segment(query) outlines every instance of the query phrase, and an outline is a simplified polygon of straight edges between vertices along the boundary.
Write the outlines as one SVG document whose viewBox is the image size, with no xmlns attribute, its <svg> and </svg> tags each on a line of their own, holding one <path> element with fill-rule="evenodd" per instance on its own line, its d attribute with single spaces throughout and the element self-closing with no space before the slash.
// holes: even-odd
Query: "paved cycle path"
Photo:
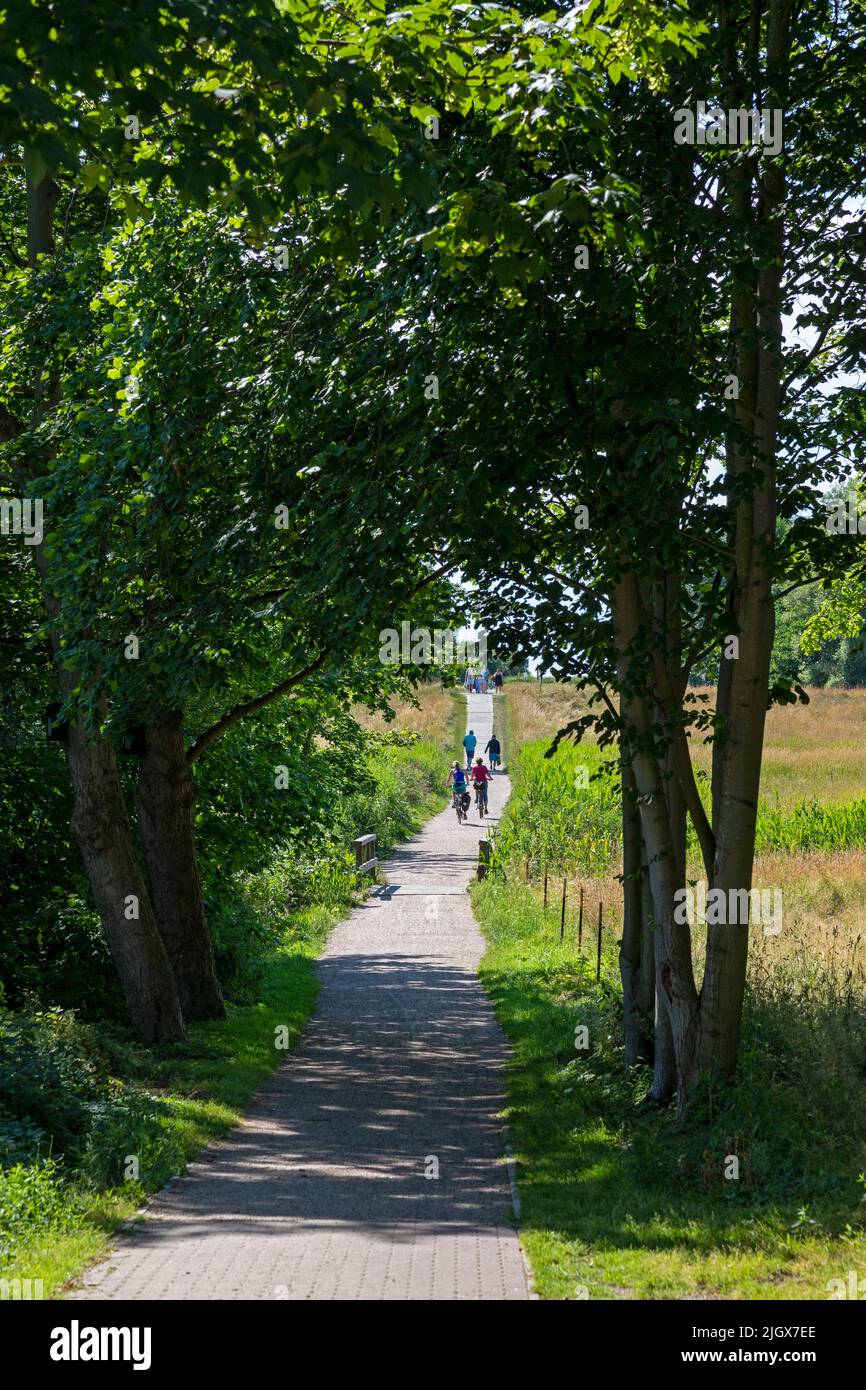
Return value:
<svg viewBox="0 0 866 1390">
<path fill-rule="evenodd" d="M 316 970 L 322 987 L 303 1041 L 257 1095 L 240 1127 L 212 1146 L 149 1205 L 145 1218 L 119 1240 L 111 1257 L 90 1271 L 70 1299 L 300 1299 L 523 1300 L 529 1296 L 520 1245 L 511 1220 L 511 1199 L 500 1120 L 506 1045 L 476 971 L 484 944 L 465 891 L 477 863 L 479 838 L 485 834 L 473 805 L 468 822 L 459 826 L 451 808 L 432 818 L 411 842 L 397 849 L 383 867 L 386 885 L 335 928 Z M 483 749 L 490 734 L 493 696 L 469 695 L 468 720 Z M 508 778 L 500 773 L 490 789 L 490 816 L 495 822 L 509 792 Z"/>
</svg>

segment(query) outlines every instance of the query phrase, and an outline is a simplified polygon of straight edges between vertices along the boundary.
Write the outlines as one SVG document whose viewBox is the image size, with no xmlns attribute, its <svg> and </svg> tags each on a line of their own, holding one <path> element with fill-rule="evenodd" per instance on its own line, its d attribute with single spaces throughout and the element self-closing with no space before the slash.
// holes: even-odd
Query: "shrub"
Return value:
<svg viewBox="0 0 866 1390">
<path fill-rule="evenodd" d="M 82 1222 L 81 1203 L 61 1179 L 61 1167 L 56 1159 L 44 1158 L 28 1165 L 21 1163 L 0 1170 L 0 1258 L 7 1259 L 19 1245 L 41 1235 L 64 1229 L 73 1229 Z"/>
<path fill-rule="evenodd" d="M 139 1091 L 119 1091 L 91 1107 L 91 1125 L 84 1154 L 79 1166 L 80 1175 L 96 1189 L 108 1189 L 132 1179 L 148 1190 L 155 1190 L 184 1167 L 185 1155 L 179 1136 L 166 1122 L 170 1109 L 169 1104 Z M 130 1158 L 137 1161 L 136 1171 L 131 1174 L 127 1171 Z"/>
<path fill-rule="evenodd" d="M 45 1141 L 52 1152 L 77 1156 L 83 1151 L 90 1122 L 89 1105 L 99 1098 L 101 1088 L 94 1062 L 82 1055 L 74 1037 L 74 1021 L 60 1010 L 34 1015 L 16 1015 L 5 1009 L 0 1012 L 0 1106 L 5 1116 L 29 1126 L 29 1131 L 21 1129 L 18 1134 L 19 1146 L 28 1131 L 38 1145 Z"/>
</svg>

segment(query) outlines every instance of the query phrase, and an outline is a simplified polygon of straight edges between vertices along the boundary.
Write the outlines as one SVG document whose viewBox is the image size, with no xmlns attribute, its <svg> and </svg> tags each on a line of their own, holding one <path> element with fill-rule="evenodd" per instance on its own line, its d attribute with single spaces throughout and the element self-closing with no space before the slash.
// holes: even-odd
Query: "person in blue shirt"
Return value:
<svg viewBox="0 0 866 1390">
<path fill-rule="evenodd" d="M 452 790 L 452 804 L 456 805 L 459 799 L 466 790 L 467 786 L 466 776 L 464 770 L 460 765 L 458 761 L 454 760 L 446 780 L 446 785 L 450 786 Z"/>
<path fill-rule="evenodd" d="M 477 742 L 477 738 L 471 728 L 463 740 L 463 744 L 466 755 L 466 763 L 467 769 L 471 767 L 474 754 Z"/>
</svg>

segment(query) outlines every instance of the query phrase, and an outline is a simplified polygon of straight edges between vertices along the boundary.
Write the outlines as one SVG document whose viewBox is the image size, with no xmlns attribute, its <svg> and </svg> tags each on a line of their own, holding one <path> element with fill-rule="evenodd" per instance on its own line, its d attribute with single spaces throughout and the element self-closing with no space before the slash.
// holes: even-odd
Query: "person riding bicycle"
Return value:
<svg viewBox="0 0 866 1390">
<path fill-rule="evenodd" d="M 464 770 L 458 761 L 454 761 L 452 765 L 446 780 L 446 785 L 450 786 L 452 790 L 452 800 L 455 804 L 458 799 L 466 790 L 466 776 Z"/>
<path fill-rule="evenodd" d="M 484 751 L 489 755 L 489 759 L 491 771 L 494 770 L 501 760 L 501 745 L 495 735 L 492 735 Z"/>
<path fill-rule="evenodd" d="M 472 761 L 477 743 L 477 738 L 471 728 L 463 740 L 463 744 L 466 755 L 466 763 L 467 771 L 472 765 Z"/>
<path fill-rule="evenodd" d="M 461 798 L 466 795 L 466 803 L 468 807 L 468 795 L 466 789 L 466 774 L 461 767 L 459 762 L 450 764 L 450 770 L 445 782 L 446 787 L 450 787 L 452 794 L 450 800 L 454 809 L 464 813 L 464 809 L 461 805 Z"/>
<path fill-rule="evenodd" d="M 482 802 L 485 810 L 487 809 L 488 797 L 488 783 L 492 780 L 488 768 L 484 765 L 483 758 L 478 757 L 471 769 L 471 778 L 477 794 Z"/>
</svg>

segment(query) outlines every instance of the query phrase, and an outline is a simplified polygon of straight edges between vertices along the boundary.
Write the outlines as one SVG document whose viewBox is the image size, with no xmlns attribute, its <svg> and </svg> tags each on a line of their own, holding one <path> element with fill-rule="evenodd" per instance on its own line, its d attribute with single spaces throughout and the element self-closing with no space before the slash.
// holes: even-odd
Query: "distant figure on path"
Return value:
<svg viewBox="0 0 866 1390">
<path fill-rule="evenodd" d="M 497 670 L 493 678 L 495 693 L 501 694 L 503 687 L 503 676 L 501 671 Z"/>
<path fill-rule="evenodd" d="M 473 757 L 477 743 L 477 738 L 474 734 L 474 730 L 470 729 L 463 739 L 463 744 L 466 755 L 466 763 L 467 769 L 471 767 Z"/>
<path fill-rule="evenodd" d="M 494 733 L 491 737 L 484 751 L 489 755 L 489 758 L 491 771 L 495 770 L 501 759 L 501 746 Z"/>
</svg>

